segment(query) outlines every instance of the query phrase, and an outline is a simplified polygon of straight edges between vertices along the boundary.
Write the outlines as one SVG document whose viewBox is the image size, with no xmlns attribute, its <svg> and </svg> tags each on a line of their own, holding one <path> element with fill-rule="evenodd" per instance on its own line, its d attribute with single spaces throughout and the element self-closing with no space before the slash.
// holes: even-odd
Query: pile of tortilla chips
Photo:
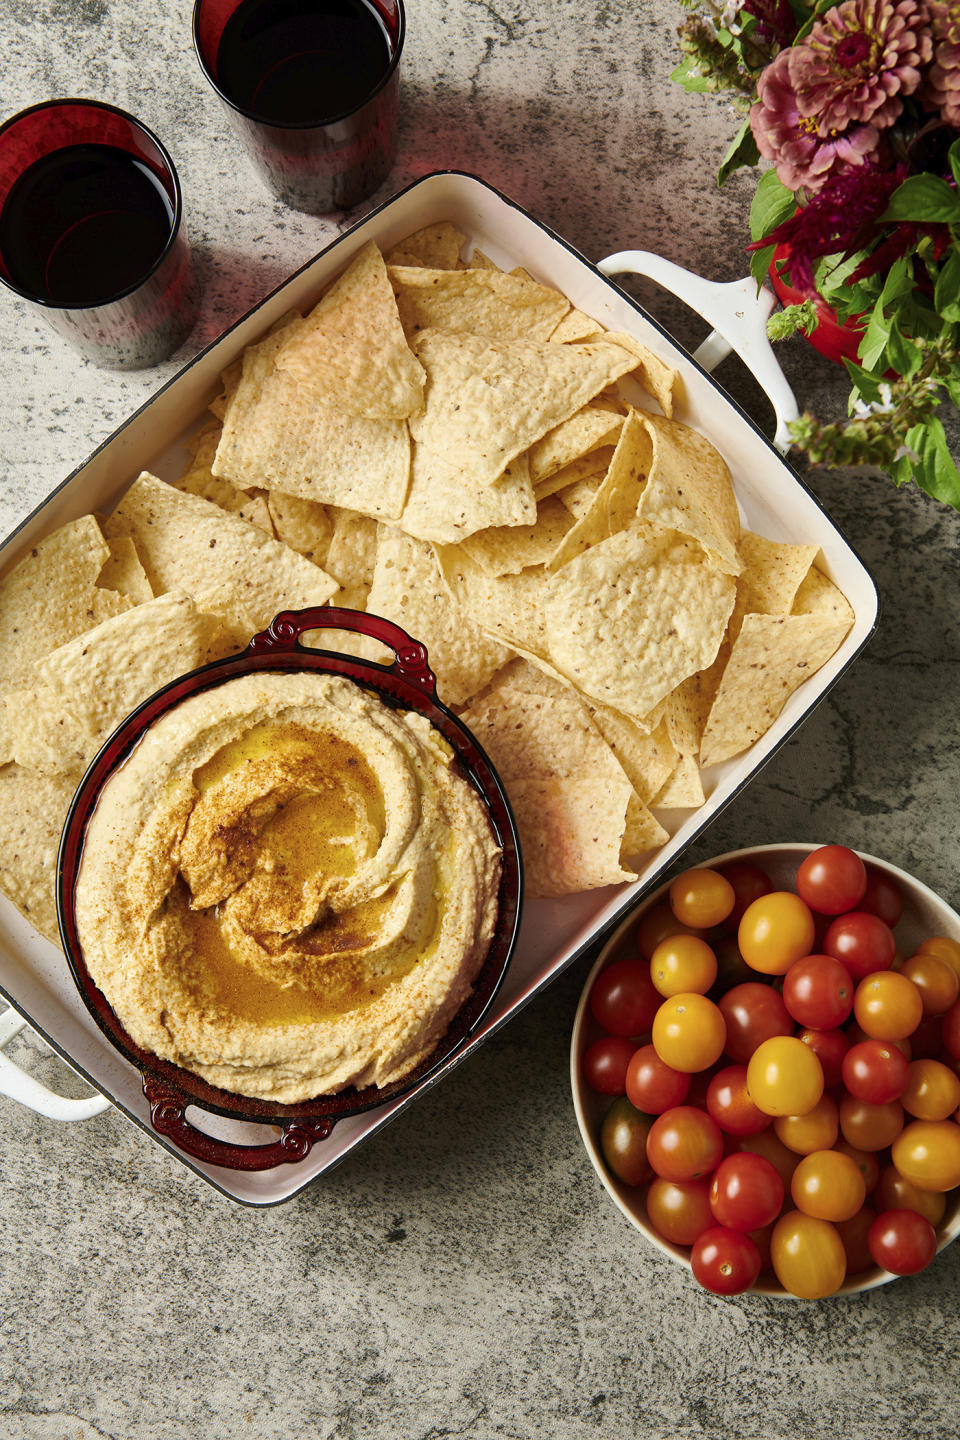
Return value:
<svg viewBox="0 0 960 1440">
<path fill-rule="evenodd" d="M 791 693 L 836 651 L 854 619 L 849 603 L 816 565 L 816 546 L 780 543 L 743 531 L 727 465 L 708 439 L 673 419 L 680 377 L 629 334 L 610 333 L 523 271 L 504 273 L 478 251 L 462 260 L 463 237 L 446 223 L 413 234 L 385 256 L 369 242 L 306 317 L 292 312 L 229 368 L 183 474 L 171 485 L 144 473 L 109 517 L 82 517 L 49 536 L 0 578 L 0 886 L 44 933 L 55 938 L 54 869 L 60 828 L 77 781 L 104 738 L 135 705 L 174 676 L 242 646 L 279 611 L 329 603 L 387 616 L 426 644 L 441 699 L 459 711 L 499 768 L 517 818 L 530 896 L 558 896 L 635 878 L 637 859 L 668 837 L 658 812 L 698 807 L 704 800 L 702 769 L 740 753 L 766 731 Z M 318 642 L 360 652 L 364 642 L 325 630 Z"/>
</svg>

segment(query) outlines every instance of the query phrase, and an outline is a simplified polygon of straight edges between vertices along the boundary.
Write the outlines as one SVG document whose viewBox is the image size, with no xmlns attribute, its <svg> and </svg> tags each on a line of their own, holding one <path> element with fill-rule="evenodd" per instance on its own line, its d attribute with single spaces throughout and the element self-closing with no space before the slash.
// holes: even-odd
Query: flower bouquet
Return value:
<svg viewBox="0 0 960 1440">
<path fill-rule="evenodd" d="M 726 92 L 745 119 L 718 172 L 720 185 L 740 166 L 771 162 L 760 177 L 751 208 L 751 271 L 760 283 L 774 263 L 779 277 L 802 297 L 770 318 L 772 338 L 814 328 L 825 304 L 860 331 L 857 358 L 844 360 L 852 385 L 847 419 L 826 425 L 805 413 L 790 427 L 795 447 L 817 465 L 878 465 L 899 485 L 912 480 L 934 497 L 960 510 L 960 476 L 937 411 L 944 398 L 960 405 L 960 0 L 692 0 L 681 0 L 690 13 L 679 30 L 684 59 L 673 76 L 692 92 Z"/>
</svg>

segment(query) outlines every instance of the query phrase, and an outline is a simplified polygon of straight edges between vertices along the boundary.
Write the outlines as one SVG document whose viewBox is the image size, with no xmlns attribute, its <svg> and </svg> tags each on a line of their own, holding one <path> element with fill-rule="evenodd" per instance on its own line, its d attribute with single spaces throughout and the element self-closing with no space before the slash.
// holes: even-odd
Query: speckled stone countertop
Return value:
<svg viewBox="0 0 960 1440">
<path fill-rule="evenodd" d="M 584 957 L 429 1095 L 301 1196 L 273 1210 L 249 1211 L 221 1197 L 113 1111 L 82 1124 L 58 1125 L 0 1097 L 0 1437 L 4 1440 L 282 1440 L 306 1435 L 351 1440 L 602 1436 L 659 1440 L 946 1440 L 960 1429 L 960 1245 L 946 1250 L 925 1274 L 854 1299 L 795 1305 L 752 1296 L 726 1302 L 702 1292 L 631 1230 L 605 1197 L 577 1137 L 567 1076 L 570 1025 L 589 962 Z M 724 104 L 671 86 L 678 5 L 666 0 L 409 0 L 399 163 L 373 203 L 432 169 L 465 168 L 494 183 L 594 259 L 627 247 L 649 248 L 718 280 L 742 275 L 750 181 L 740 176 L 718 193 L 713 176 L 735 126 Z M 0 532 L 7 534 L 72 468 L 199 349 L 358 216 L 310 219 L 275 206 L 252 175 L 192 57 L 188 0 L 8 0 L 0 9 L 2 115 L 58 94 L 102 97 L 140 115 L 164 137 L 179 169 L 204 293 L 201 321 L 179 356 L 151 372 L 115 376 L 82 364 L 18 302 L 0 295 Z M 901 864 L 960 906 L 960 636 L 959 517 L 879 476 L 825 472 L 806 478 L 876 577 L 884 610 L 871 645 L 802 730 L 696 844 L 693 860 L 747 843 L 790 839 L 843 841 Z M 801 403 L 827 413 L 843 406 L 842 376 L 798 339 L 782 347 L 781 359 Z M 8 1052 L 36 1075 L 77 1095 L 84 1088 L 27 1033 Z M 728 360 L 718 377 L 765 424 L 769 408 L 753 381 Z M 647 289 L 641 296 L 657 314 L 672 313 Z"/>
</svg>

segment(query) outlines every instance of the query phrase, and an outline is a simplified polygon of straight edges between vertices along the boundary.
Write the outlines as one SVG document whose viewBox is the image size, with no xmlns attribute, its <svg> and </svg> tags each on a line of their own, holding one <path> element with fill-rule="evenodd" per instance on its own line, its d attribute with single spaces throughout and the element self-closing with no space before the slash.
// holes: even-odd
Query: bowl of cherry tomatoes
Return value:
<svg viewBox="0 0 960 1440">
<path fill-rule="evenodd" d="M 576 1118 L 588 1154 L 609 1196 L 633 1225 L 715 1294 L 754 1292 L 785 1298 L 816 1299 L 862 1291 L 923 1270 L 960 1230 L 960 917 L 928 887 L 886 861 L 841 846 L 794 843 L 732 851 L 677 875 L 643 900 L 608 938 L 587 979 L 576 1013 L 571 1044 L 571 1079 Z"/>
</svg>

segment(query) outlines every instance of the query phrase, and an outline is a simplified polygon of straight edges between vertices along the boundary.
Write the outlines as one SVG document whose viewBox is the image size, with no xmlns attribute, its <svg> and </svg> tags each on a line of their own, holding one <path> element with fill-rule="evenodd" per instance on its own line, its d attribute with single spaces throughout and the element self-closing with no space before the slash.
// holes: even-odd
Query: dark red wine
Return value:
<svg viewBox="0 0 960 1440">
<path fill-rule="evenodd" d="M 112 145 L 80 144 L 65 147 L 34 162 L 15 182 L 0 213 L 0 256 L 10 281 L 23 292 L 46 303 L 63 306 L 97 306 L 136 286 L 153 268 L 171 237 L 174 208 L 161 180 L 144 162 Z"/>
<path fill-rule="evenodd" d="M 216 74 L 220 90 L 235 105 L 262 120 L 283 125 L 324 123 L 357 109 L 380 84 L 391 63 L 392 51 L 386 28 L 373 6 L 364 0 L 244 0 L 225 25 L 217 51 Z"/>
</svg>

